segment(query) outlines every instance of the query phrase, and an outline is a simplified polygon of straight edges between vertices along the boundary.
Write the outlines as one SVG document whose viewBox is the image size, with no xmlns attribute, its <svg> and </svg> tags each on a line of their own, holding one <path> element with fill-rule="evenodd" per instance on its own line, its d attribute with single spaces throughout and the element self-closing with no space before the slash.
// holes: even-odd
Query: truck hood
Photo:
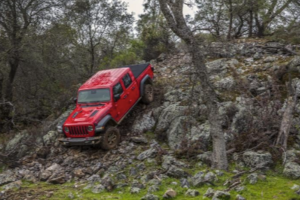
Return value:
<svg viewBox="0 0 300 200">
<path fill-rule="evenodd" d="M 65 125 L 90 124 L 98 123 L 98 121 L 102 119 L 99 118 L 103 118 L 107 112 L 108 112 L 112 105 L 110 104 L 112 103 L 104 103 L 100 105 L 94 105 L 96 106 L 91 105 L 85 106 L 79 106 L 78 104 L 74 111 L 70 114 L 65 123 Z"/>
</svg>

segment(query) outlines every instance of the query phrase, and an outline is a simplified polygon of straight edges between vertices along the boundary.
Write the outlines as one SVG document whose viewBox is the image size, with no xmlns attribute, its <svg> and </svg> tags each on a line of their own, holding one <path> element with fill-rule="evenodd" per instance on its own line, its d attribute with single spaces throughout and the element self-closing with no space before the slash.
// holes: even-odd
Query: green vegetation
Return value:
<svg viewBox="0 0 300 200">
<path fill-rule="evenodd" d="M 56 200 L 69 199 L 68 195 L 72 193 L 76 199 L 82 199 L 91 200 L 95 199 L 106 200 L 112 199 L 129 200 L 138 200 L 142 197 L 147 194 L 148 186 L 146 189 L 142 189 L 139 194 L 130 194 L 130 186 L 116 189 L 112 192 L 104 192 L 97 194 L 92 193 L 90 189 L 84 190 L 85 185 L 81 185 L 77 183 L 69 183 L 59 186 L 46 183 L 42 183 L 34 184 L 25 182 L 19 192 L 33 192 L 38 195 L 38 199 L 47 199 Z M 235 199 L 236 195 L 240 194 L 248 200 L 263 200 L 276 199 L 281 200 L 300 199 L 300 197 L 290 188 L 295 184 L 300 184 L 295 180 L 290 180 L 277 174 L 269 173 L 266 180 L 259 180 L 255 185 L 247 184 L 245 186 L 245 190 L 241 192 L 231 191 L 231 200 Z M 216 186 L 205 185 L 201 187 L 193 188 L 200 192 L 200 196 L 196 197 L 189 197 L 185 196 L 187 189 L 185 188 L 181 188 L 179 180 L 177 179 L 170 178 L 163 180 L 162 184 L 159 191 L 153 193 L 161 198 L 166 190 L 170 188 L 174 189 L 177 193 L 177 197 L 174 200 L 204 199 L 203 196 L 209 187 L 215 190 L 224 190 L 227 188 L 223 184 L 232 174 L 225 172 L 223 176 L 219 177 L 219 179 L 216 183 Z M 244 181 L 247 175 L 244 175 L 241 180 Z"/>
</svg>

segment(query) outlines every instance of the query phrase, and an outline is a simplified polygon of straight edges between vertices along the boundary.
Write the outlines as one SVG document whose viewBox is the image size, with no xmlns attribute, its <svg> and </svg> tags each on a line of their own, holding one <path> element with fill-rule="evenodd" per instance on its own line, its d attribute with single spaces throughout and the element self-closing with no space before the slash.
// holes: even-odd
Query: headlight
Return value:
<svg viewBox="0 0 300 200">
<path fill-rule="evenodd" d="M 57 132 L 62 133 L 62 126 L 57 126 Z"/>
<path fill-rule="evenodd" d="M 65 127 L 64 130 L 65 133 L 68 133 L 69 132 L 69 128 L 67 127 Z"/>
<path fill-rule="evenodd" d="M 88 126 L 87 128 L 88 132 L 94 131 L 93 130 L 93 126 Z"/>
</svg>

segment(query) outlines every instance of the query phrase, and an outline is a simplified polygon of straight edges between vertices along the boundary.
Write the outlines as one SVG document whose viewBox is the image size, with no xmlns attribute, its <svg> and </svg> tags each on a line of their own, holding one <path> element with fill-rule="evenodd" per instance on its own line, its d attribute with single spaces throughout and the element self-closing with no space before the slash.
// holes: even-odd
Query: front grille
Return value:
<svg viewBox="0 0 300 200">
<path fill-rule="evenodd" d="M 87 135 L 89 134 L 87 130 L 87 126 L 71 126 L 70 128 L 69 126 L 70 135 L 78 136 L 81 135 Z"/>
</svg>

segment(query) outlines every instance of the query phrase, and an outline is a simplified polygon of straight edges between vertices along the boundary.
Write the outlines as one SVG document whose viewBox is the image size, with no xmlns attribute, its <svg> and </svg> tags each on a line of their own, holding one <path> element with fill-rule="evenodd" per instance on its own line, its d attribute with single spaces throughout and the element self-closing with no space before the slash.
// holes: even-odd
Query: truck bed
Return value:
<svg viewBox="0 0 300 200">
<path fill-rule="evenodd" d="M 120 67 L 118 68 L 122 68 L 129 67 L 130 68 L 135 78 L 139 77 L 142 72 L 148 67 L 150 63 L 146 63 L 144 64 L 131 65 L 125 66 Z"/>
</svg>

